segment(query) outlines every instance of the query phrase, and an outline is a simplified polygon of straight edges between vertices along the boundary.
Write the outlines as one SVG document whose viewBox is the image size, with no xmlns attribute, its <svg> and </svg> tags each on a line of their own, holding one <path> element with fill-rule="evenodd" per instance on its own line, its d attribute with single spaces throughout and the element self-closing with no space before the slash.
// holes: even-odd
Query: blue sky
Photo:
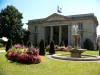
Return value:
<svg viewBox="0 0 100 75">
<path fill-rule="evenodd" d="M 100 0 L 0 0 L 0 10 L 4 8 L 8 5 L 14 5 L 22 14 L 23 12 L 23 23 L 27 23 L 29 21 L 27 20 L 42 18 L 48 17 L 50 15 L 57 12 L 57 5 L 62 8 L 62 13 L 60 14 L 65 15 L 70 15 L 81 14 L 90 13 L 94 13 L 97 18 L 99 22 L 100 25 Z M 97 34 L 100 35 L 100 26 L 98 26 L 97 30 Z M 27 29 L 27 25 L 22 26 Z"/>
</svg>

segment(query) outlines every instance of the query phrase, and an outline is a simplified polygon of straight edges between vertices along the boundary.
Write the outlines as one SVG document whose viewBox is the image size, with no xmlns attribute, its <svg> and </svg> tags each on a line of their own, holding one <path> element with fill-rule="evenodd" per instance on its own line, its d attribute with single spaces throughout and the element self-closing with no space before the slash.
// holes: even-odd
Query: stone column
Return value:
<svg viewBox="0 0 100 75">
<path fill-rule="evenodd" d="M 61 41 L 62 37 L 62 28 L 63 27 L 59 26 L 59 46 L 60 44 L 62 40 Z"/>
<path fill-rule="evenodd" d="M 50 29 L 50 43 L 53 39 L 53 26 L 51 26 Z"/>
<path fill-rule="evenodd" d="M 68 45 L 72 45 L 72 40 L 71 42 L 72 38 L 72 32 L 71 25 L 72 24 L 68 25 Z"/>
</svg>

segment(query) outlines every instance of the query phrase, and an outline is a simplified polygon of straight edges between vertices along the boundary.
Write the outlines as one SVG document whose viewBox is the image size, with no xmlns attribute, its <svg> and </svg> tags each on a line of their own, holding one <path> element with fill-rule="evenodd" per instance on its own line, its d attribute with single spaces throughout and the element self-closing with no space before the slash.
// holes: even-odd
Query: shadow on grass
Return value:
<svg viewBox="0 0 100 75">
<path fill-rule="evenodd" d="M 29 65 L 36 64 L 40 64 L 38 63 L 22 63 L 17 61 L 13 61 L 9 60 L 11 64 L 12 63 L 13 63 L 17 65 Z"/>
</svg>

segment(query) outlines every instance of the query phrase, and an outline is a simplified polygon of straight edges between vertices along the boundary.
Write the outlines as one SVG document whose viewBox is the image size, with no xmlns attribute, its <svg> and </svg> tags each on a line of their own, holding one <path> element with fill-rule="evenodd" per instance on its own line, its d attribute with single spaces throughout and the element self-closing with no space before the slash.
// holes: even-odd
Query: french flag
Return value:
<svg viewBox="0 0 100 75">
<path fill-rule="evenodd" d="M 63 9 L 58 7 L 60 6 L 57 6 L 57 13 L 62 13 L 61 9 L 62 10 Z"/>
</svg>

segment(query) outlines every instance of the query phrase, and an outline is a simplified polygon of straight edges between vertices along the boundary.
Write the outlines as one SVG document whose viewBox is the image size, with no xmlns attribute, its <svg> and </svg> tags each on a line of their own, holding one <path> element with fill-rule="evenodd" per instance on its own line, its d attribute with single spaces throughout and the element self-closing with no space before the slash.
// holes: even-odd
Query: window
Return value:
<svg viewBox="0 0 100 75">
<path fill-rule="evenodd" d="M 36 32 L 38 31 L 38 27 L 36 25 L 34 28 L 35 33 Z"/>
<path fill-rule="evenodd" d="M 78 23 L 78 26 L 79 30 L 83 29 L 83 23 Z"/>
</svg>

